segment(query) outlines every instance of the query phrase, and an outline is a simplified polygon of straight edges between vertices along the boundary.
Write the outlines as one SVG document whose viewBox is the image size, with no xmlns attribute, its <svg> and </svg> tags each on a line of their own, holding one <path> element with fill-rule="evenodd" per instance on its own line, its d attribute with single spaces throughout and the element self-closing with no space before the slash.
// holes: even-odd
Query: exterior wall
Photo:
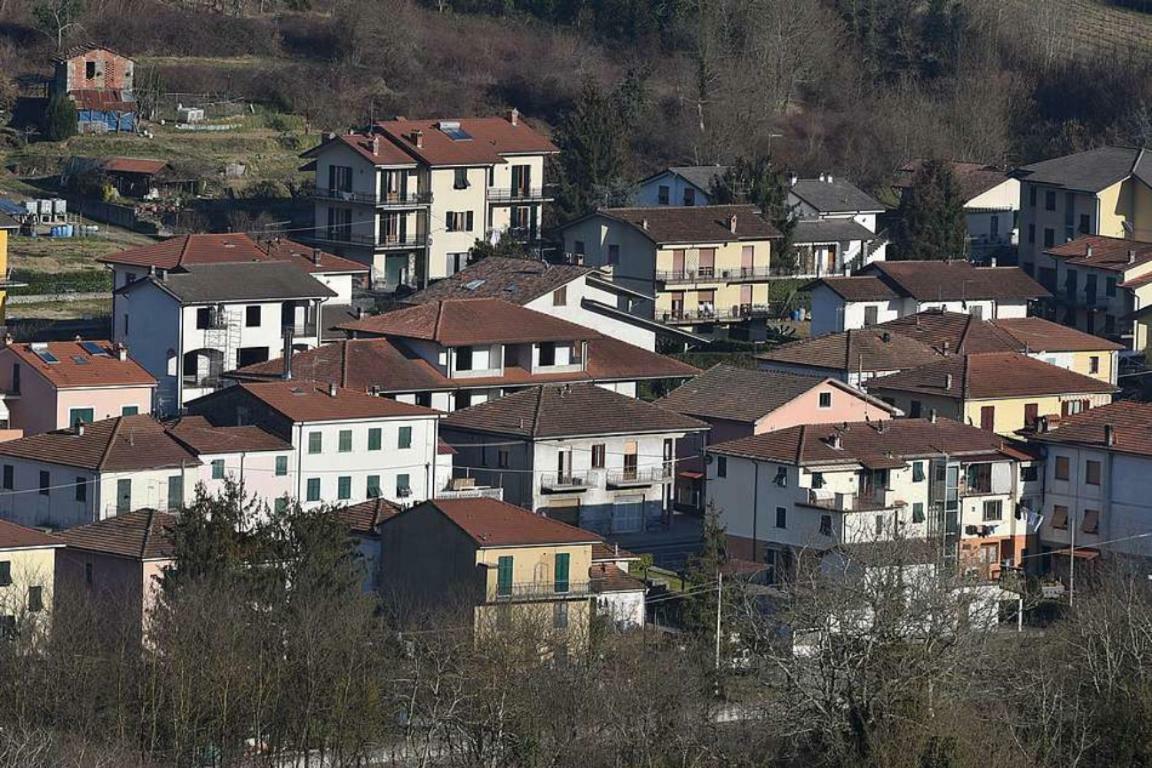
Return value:
<svg viewBox="0 0 1152 768">
<path fill-rule="evenodd" d="M 104 49 L 94 49 L 56 64 L 54 87 L 69 92 L 79 90 L 101 90 L 134 91 L 134 64 L 132 60 Z M 89 62 L 96 64 L 96 75 L 91 78 L 87 77 L 86 68 Z"/>
<path fill-rule="evenodd" d="M 129 294 L 114 294 L 112 324 L 112 339 L 127 346 L 132 357 L 157 380 L 155 410 L 162 413 L 171 413 L 178 409 L 181 403 L 182 386 L 181 382 L 182 362 L 181 314 L 177 303 L 172 297 L 159 290 L 137 290 Z"/>
<path fill-rule="evenodd" d="M 1099 543 L 1147 532 L 1149 508 L 1148 501 L 1152 496 L 1148 459 L 1124 456 L 1106 451 L 1053 444 L 1046 450 L 1043 518 L 1040 529 L 1040 539 L 1043 546 L 1054 548 L 1079 547 L 1098 548 Z M 1152 551 L 1146 539 L 1132 539 L 1109 544 L 1108 551 L 1120 553 L 1149 555 Z M 1089 460 L 1101 462 L 1101 477 L 1099 486 L 1086 483 L 1086 467 Z M 1085 512 L 1093 509 L 1099 514 L 1099 524 L 1096 533 L 1085 531 Z M 1057 457 L 1067 458 L 1069 462 L 1069 480 L 1057 479 Z M 1056 506 L 1064 506 L 1068 511 L 1067 524 L 1061 528 L 1054 527 Z"/>
<path fill-rule="evenodd" d="M 711 310 L 721 319 L 738 319 L 741 304 L 765 307 L 768 302 L 768 271 L 771 259 L 771 240 L 697 243 L 686 246 L 663 246 L 656 251 L 656 271 L 668 275 L 675 275 L 674 252 L 684 250 L 684 277 L 660 281 L 658 273 L 655 313 L 657 319 L 674 317 L 673 295 L 681 299 L 683 312 L 694 313 L 708 309 L 701 301 L 701 291 L 714 294 Z M 742 271 L 742 251 L 745 246 L 753 248 L 753 275 L 759 275 L 756 282 L 733 280 L 728 278 L 740 278 Z M 700 250 L 715 249 L 714 277 L 703 277 L 698 275 Z M 750 302 L 743 301 L 744 285 L 750 289 Z"/>
<path fill-rule="evenodd" d="M 1019 255 L 1021 267 L 1034 276 L 1038 275 L 1040 268 L 1052 266 L 1052 259 L 1045 254 L 1045 230 L 1052 230 L 1052 245 L 1064 243 L 1080 234 L 1080 216 L 1087 216 L 1089 225 L 1086 234 L 1097 234 L 1123 236 L 1115 204 L 1119 201 L 1120 183 L 1098 195 L 1086 192 L 1075 192 L 1022 180 L 1020 191 L 1020 219 Z M 1050 190 L 1055 192 L 1055 209 L 1046 209 L 1046 193 Z M 1036 206 L 1031 204 L 1031 191 L 1036 188 Z"/>
<path fill-rule="evenodd" d="M 1060 352 L 1032 352 L 1029 356 L 1048 363 L 1113 385 L 1117 384 L 1118 376 L 1119 354 L 1113 350 L 1094 351 Z"/>
<path fill-rule="evenodd" d="M 318 190 L 327 190 L 330 170 L 332 166 L 348 167 L 352 169 L 352 191 L 356 196 L 371 199 L 377 198 L 380 192 L 379 173 L 375 165 L 355 151 L 341 142 L 333 142 L 316 156 L 316 186 Z M 362 217 L 370 212 L 372 208 L 363 208 L 358 210 Z M 317 218 L 317 226 L 325 226 L 326 219 Z"/>
<path fill-rule="evenodd" d="M 1020 182 L 1015 179 L 1007 179 L 1002 183 L 965 202 L 967 227 L 974 254 L 989 248 L 1013 245 L 1017 242 L 1019 232 L 1016 221 L 1020 203 Z"/>
<path fill-rule="evenodd" d="M 653 297 L 658 292 L 655 280 L 656 262 L 656 245 L 632 226 L 598 215 L 594 215 L 564 228 L 561 232 L 564 253 L 581 257 L 585 265 L 598 268 L 611 267 L 611 281 Z M 609 265 L 609 245 L 619 246 L 619 264 Z M 583 254 L 579 254 L 580 244 L 583 248 Z"/>
<path fill-rule="evenodd" d="M 1134 265 L 1122 272 L 1068 265 L 1065 260 L 1046 257 L 1048 266 L 1042 267 L 1042 280 L 1053 293 L 1057 319 L 1080 330 L 1127 344 L 1134 350 L 1143 350 L 1147 344 L 1147 338 L 1143 324 L 1124 319 L 1132 312 L 1148 305 L 1152 298 L 1152 285 L 1142 285 L 1130 288 L 1120 287 L 1120 283 L 1148 276 L 1152 271 L 1152 263 Z M 1095 282 L 1095 291 L 1089 294 L 1087 287 L 1089 279 Z"/>
<path fill-rule="evenodd" d="M 669 202 L 665 205 L 676 206 L 685 206 L 684 193 L 685 189 L 694 189 L 694 206 L 706 206 L 710 203 L 708 190 L 702 190 L 677 175 L 669 172 L 665 172 L 644 183 L 637 185 L 633 190 L 629 204 L 636 207 L 654 207 L 661 206 L 659 195 L 659 188 L 666 185 L 669 189 Z"/>
<path fill-rule="evenodd" d="M 430 231 L 428 278 L 432 280 L 448 276 L 448 254 L 468 253 L 478 239 L 484 239 L 487 219 L 487 206 L 486 195 L 488 176 L 488 165 L 467 168 L 468 188 L 455 190 L 455 168 L 435 168 L 428 171 L 429 186 L 433 201 L 430 214 Z M 446 224 L 448 212 L 462 212 L 473 211 L 473 230 L 448 233 Z"/>
<path fill-rule="evenodd" d="M 531 189 L 544 190 L 545 180 L 545 155 L 507 155 L 505 163 L 497 164 L 491 167 L 488 188 L 502 195 L 512 188 L 512 170 L 514 166 L 529 166 L 529 185 Z M 511 226 L 511 218 L 512 204 L 501 201 L 497 203 L 492 195 L 486 195 L 488 201 L 487 220 L 486 224 L 489 236 L 502 232 Z M 516 207 L 530 207 L 535 209 L 534 218 L 537 230 L 541 227 L 542 219 L 543 203 L 537 199 L 530 201 L 517 201 Z"/>
<path fill-rule="evenodd" d="M 595 614 L 605 616 L 617 630 L 624 631 L 643 628 L 646 618 L 645 594 L 643 590 L 631 592 L 614 592 L 597 594 L 595 600 Z"/>
<path fill-rule="evenodd" d="M 995 432 L 1010 436 L 1025 426 L 1024 412 L 1026 404 L 1037 403 L 1039 416 L 1057 416 L 1061 415 L 1061 402 L 1068 401 L 1088 400 L 1092 408 L 1108 404 L 1113 400 L 1110 394 L 1081 394 L 1069 393 L 1064 395 L 1013 399 L 983 400 L 969 400 L 965 405 L 966 422 L 979 427 L 981 407 L 990 406 L 995 407 Z"/>
<path fill-rule="evenodd" d="M 294 499 L 299 482 L 294 451 L 263 451 L 254 452 L 201 454 L 200 458 L 203 463 L 190 472 L 192 487 L 185 489 L 186 502 L 190 502 L 194 497 L 196 485 L 202 484 L 208 495 L 216 495 L 224 491 L 228 479 L 241 485 L 250 498 L 262 500 L 271 508 L 277 499 L 288 497 Z M 276 475 L 276 457 L 288 457 L 288 469 L 285 475 Z M 213 461 L 224 461 L 224 478 L 213 478 Z"/>
<path fill-rule="evenodd" d="M 650 351 L 655 351 L 656 332 L 642 326 L 613 318 L 582 307 L 582 301 L 586 299 L 617 307 L 617 296 L 607 291 L 589 286 L 585 278 L 581 277 L 566 284 L 564 305 L 557 305 L 551 292 L 524 304 L 526 308 L 566 320 Z"/>
<path fill-rule="evenodd" d="M 54 410 L 55 424 L 39 431 L 46 431 L 70 427 L 69 419 L 72 408 L 93 408 L 95 421 L 123 415 L 124 407 L 135 407 L 140 415 L 151 413 L 154 386 L 135 386 L 133 387 L 115 387 L 95 389 L 70 389 L 58 391 Z M 25 428 L 25 435 L 36 434 Z M 30 408 L 26 410 L 30 414 L 35 412 Z"/>
<path fill-rule="evenodd" d="M 41 591 L 43 617 L 45 621 L 53 609 L 53 592 L 55 580 L 55 567 L 56 557 L 59 547 L 36 547 L 38 548 L 0 549 L 0 562 L 9 562 L 11 582 L 8 586 L 0 586 L 0 616 L 23 617 L 30 617 L 29 592 L 32 587 L 39 587 Z"/>
<path fill-rule="evenodd" d="M 823 382 L 762 418 L 754 426 L 754 435 L 806 424 L 826 424 L 831 423 L 887 420 L 893 416 L 887 410 L 857 394 L 853 394 L 831 384 Z M 831 406 L 824 408 L 820 407 L 820 395 L 825 393 L 831 394 Z M 714 444 L 721 441 L 712 438 Z"/>
<path fill-rule="evenodd" d="M 1132 186 L 1133 213 L 1132 220 L 1132 238 L 1143 241 L 1152 241 L 1152 188 L 1146 184 L 1137 180 Z"/>
<path fill-rule="evenodd" d="M 166 560 L 145 561 L 69 547 L 59 549 L 56 561 L 55 578 L 61 607 L 75 601 L 95 599 L 112 616 L 125 623 L 126 628 L 135 627 L 143 631 L 146 627 L 147 615 L 155 605 L 159 595 L 161 572 L 172 563 Z M 91 583 L 86 577 L 90 569 Z"/>
</svg>

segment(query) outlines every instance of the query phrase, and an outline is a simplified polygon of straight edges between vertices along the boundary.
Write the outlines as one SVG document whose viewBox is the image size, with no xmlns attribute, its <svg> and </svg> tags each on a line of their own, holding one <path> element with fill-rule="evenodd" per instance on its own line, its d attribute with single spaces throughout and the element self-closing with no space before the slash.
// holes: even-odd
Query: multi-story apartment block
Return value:
<svg viewBox="0 0 1152 768">
<path fill-rule="evenodd" d="M 710 446 L 707 492 L 726 528 L 729 554 L 739 559 L 765 564 L 770 580 L 786 580 L 805 553 L 821 554 L 839 547 L 897 541 L 928 542 L 937 547 L 943 561 L 956 563 L 982 577 L 994 578 L 1004 563 L 1018 563 L 1027 545 L 1027 515 L 1016 505 L 1032 472 L 1032 457 L 1007 445 L 998 435 L 944 419 L 896 419 L 877 422 L 856 422 L 828 426 L 804 425 Z"/>
<path fill-rule="evenodd" d="M 1020 180 L 1020 234 L 1019 257 L 1021 268 L 1039 278 L 1041 269 L 1054 267 L 1045 251 L 1086 234 L 1146 241 L 1152 240 L 1152 158 L 1144 148 L 1124 147 L 1101 147 L 1095 149 L 1024 166 L 1013 171 L 1012 176 Z"/>
<path fill-rule="evenodd" d="M 718 326 L 764 319 L 768 314 L 768 284 L 772 274 L 772 251 L 781 234 L 751 205 L 603 209 L 570 223 L 561 229 L 565 252 L 572 261 L 609 270 L 614 283 L 654 297 L 655 320 L 707 332 Z"/>
<path fill-rule="evenodd" d="M 374 283 L 390 290 L 402 286 L 426 286 L 429 281 L 448 276 L 463 268 L 477 240 L 493 241 L 505 235 L 527 243 L 539 240 L 544 205 L 551 199 L 545 180 L 546 157 L 559 151 L 549 140 L 526 124 L 514 108 L 506 117 L 423 120 L 399 119 L 377 122 L 366 131 L 339 136 L 334 134 L 304 155 L 314 159 L 316 178 L 315 239 L 343 254 L 371 267 Z"/>
<path fill-rule="evenodd" d="M 1152 514 L 1152 445 L 1147 438 L 1152 428 L 1152 405 L 1133 401 L 1121 401 L 1053 422 L 1042 421 L 1030 436 L 1044 452 L 1044 504 L 1038 527 L 1044 570 L 1066 578 L 1075 570 L 1072 560 L 1083 562 L 1100 557 L 1152 557 L 1152 540 L 1148 536 Z"/>
<path fill-rule="evenodd" d="M 589 328 L 498 299 L 442 299 L 345 324 L 351 333 L 371 337 L 330 344 L 292 356 L 294 377 L 385 396 L 447 412 L 466 407 L 535 384 L 566 382 L 591 382 L 634 397 L 638 381 L 683 379 L 697 374 L 698 368 L 601 334 Z M 256 382 L 282 376 L 283 363 L 272 361 L 233 372 L 234 377 Z"/>
<path fill-rule="evenodd" d="M 30 435 L 74 426 L 78 422 L 91 422 L 122 415 L 147 414 L 151 412 L 157 380 L 129 356 L 126 348 L 106 341 L 85 341 L 16 343 L 6 337 L 0 350 L 0 420 L 7 420 L 7 429 L 18 431 L 14 436 Z"/>
<path fill-rule="evenodd" d="M 821 278 L 810 284 L 812 320 L 811 335 L 815 336 L 871 326 L 931 309 L 967 313 L 982 319 L 1027 317 L 1029 301 L 1049 297 L 1049 292 L 1017 267 L 977 267 L 966 261 L 899 261 L 894 262 L 873 262 L 853 276 Z"/>
<path fill-rule="evenodd" d="M 466 473 L 485 485 L 503 487 L 505 500 L 560 520 L 607 535 L 639 532 L 668 521 L 672 511 L 672 494 L 678 441 L 689 434 L 708 430 L 706 423 L 591 384 L 539 386 L 450 414 L 443 423 L 443 438 L 456 449 L 457 475 Z"/>
<path fill-rule="evenodd" d="M 931 412 L 991 431 L 1011 436 L 1018 430 L 1034 426 L 1040 418 L 1073 414 L 1110 403 L 1118 388 L 1112 383 L 1056 366 L 1017 351 L 943 355 L 936 361 L 920 367 L 869 380 L 866 384 L 868 392 L 894 405 L 914 419 Z"/>
</svg>

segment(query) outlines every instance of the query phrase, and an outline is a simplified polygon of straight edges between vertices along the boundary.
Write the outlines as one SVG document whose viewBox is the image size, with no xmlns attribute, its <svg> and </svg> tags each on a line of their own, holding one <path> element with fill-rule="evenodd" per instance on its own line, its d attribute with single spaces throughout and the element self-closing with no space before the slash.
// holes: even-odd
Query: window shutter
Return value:
<svg viewBox="0 0 1152 768">
<path fill-rule="evenodd" d="M 555 592 L 560 593 L 568 592 L 569 588 L 569 578 L 570 554 L 566 553 L 558 553 L 555 558 L 554 572 L 554 584 Z"/>
</svg>

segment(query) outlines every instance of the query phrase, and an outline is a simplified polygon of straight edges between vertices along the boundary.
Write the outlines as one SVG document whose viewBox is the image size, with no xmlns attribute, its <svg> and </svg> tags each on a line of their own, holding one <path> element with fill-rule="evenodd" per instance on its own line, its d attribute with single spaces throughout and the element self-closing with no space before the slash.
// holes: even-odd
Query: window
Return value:
<svg viewBox="0 0 1152 768">
<path fill-rule="evenodd" d="M 1054 471 L 1055 480 L 1070 480 L 1070 461 L 1068 456 L 1058 456 L 1055 458 Z"/>
<path fill-rule="evenodd" d="M 308 454 L 320 454 L 322 451 L 323 436 L 321 432 L 315 431 L 308 434 Z"/>
<path fill-rule="evenodd" d="M 670 205 L 670 187 L 666 185 L 658 185 L 658 205 Z"/>
<path fill-rule="evenodd" d="M 695 189 L 690 187 L 684 189 L 683 194 L 683 204 L 690 207 L 695 205 Z"/>
<path fill-rule="evenodd" d="M 446 215 L 445 229 L 449 232 L 469 232 L 473 230 L 474 218 L 472 211 L 458 212 L 448 211 Z"/>
<path fill-rule="evenodd" d="M 987 522 L 992 521 L 998 521 L 1002 520 L 1003 512 L 1003 502 L 1000 500 L 985 500 L 983 503 L 983 510 L 982 519 Z"/>
<path fill-rule="evenodd" d="M 1036 207 L 1037 203 L 1037 187 L 1033 186 L 1029 186 L 1029 205 L 1032 207 Z"/>
<path fill-rule="evenodd" d="M 811 476 L 811 487 L 815 489 L 819 489 L 824 487 L 825 483 L 824 477 L 822 472 L 813 472 Z"/>
<path fill-rule="evenodd" d="M 870 326 L 878 323 L 878 307 L 874 305 L 869 305 L 864 308 L 864 326 Z"/>
<path fill-rule="evenodd" d="M 454 410 L 460 410 L 470 407 L 472 398 L 472 392 L 469 390 L 460 390 L 453 394 L 453 400 Z"/>
<path fill-rule="evenodd" d="M 90 80 L 96 78 L 97 74 L 97 63 L 94 61 L 85 61 L 85 78 Z"/>
<path fill-rule="evenodd" d="M 1114 335 L 1116 331 L 1116 317 L 1112 314 L 1105 314 L 1104 333 L 1110 336 Z M 1089 315 L 1090 318 L 1093 315 Z"/>
<path fill-rule="evenodd" d="M 509 463 L 510 455 L 509 450 L 505 448 L 498 448 L 497 453 L 497 464 L 498 468 L 507 468 L 511 465 Z"/>
<path fill-rule="evenodd" d="M 261 308 L 258 304 L 254 306 L 247 306 L 245 314 L 245 323 L 246 327 L 259 327 L 261 324 Z"/>
<path fill-rule="evenodd" d="M 415 398 L 416 404 L 423 407 L 431 407 L 432 403 L 432 396 L 430 392 L 417 392 Z"/>
<path fill-rule="evenodd" d="M 274 502 L 274 510 L 277 514 L 281 514 L 287 511 L 289 499 L 283 496 L 275 499 Z"/>
<path fill-rule="evenodd" d="M 727 478 L 727 456 L 716 456 L 717 478 Z"/>
<path fill-rule="evenodd" d="M 352 445 L 353 439 L 352 430 L 340 430 L 338 434 L 338 452 L 343 453 L 350 453 L 352 450 Z"/>
<path fill-rule="evenodd" d="M 41 470 L 39 473 L 39 494 L 41 495 L 48 496 L 50 492 L 50 487 L 51 483 L 50 478 L 50 472 Z"/>
<path fill-rule="evenodd" d="M 352 480 L 351 476 L 338 476 L 338 490 L 337 495 L 339 500 L 345 501 L 351 499 L 351 494 Z"/>
<path fill-rule="evenodd" d="M 1099 520 L 1100 514 L 1099 510 L 1091 509 L 1085 509 L 1083 521 L 1080 529 L 1085 533 L 1092 534 L 1097 534 L 1099 531 Z"/>
<path fill-rule="evenodd" d="M 400 426 L 398 434 L 398 449 L 410 449 L 412 446 L 412 426 Z"/>
<path fill-rule="evenodd" d="M 351 166 L 330 165 L 328 169 L 328 184 L 330 190 L 348 192 L 352 191 L 353 175 Z"/>
<path fill-rule="evenodd" d="M 71 408 L 69 411 L 69 426 L 74 426 L 79 423 L 92 423 L 94 420 L 94 412 L 93 408 Z"/>
<path fill-rule="evenodd" d="M 1034 465 L 1028 465 L 1021 467 L 1021 480 L 1024 482 L 1036 482 L 1039 478 L 1038 466 Z"/>
<path fill-rule="evenodd" d="M 222 480 L 225 476 L 225 463 L 223 459 L 216 459 L 211 461 L 211 479 L 216 480 Z"/>
<path fill-rule="evenodd" d="M 995 406 L 983 406 L 980 410 L 980 428 L 989 431 L 995 431 Z"/>
<path fill-rule="evenodd" d="M 601 469 L 605 467 L 606 451 L 606 446 L 603 442 L 598 444 L 594 444 L 591 449 L 591 467 L 597 469 Z"/>
<path fill-rule="evenodd" d="M 1115 297 L 1117 292 L 1117 279 L 1113 277 L 1108 277 L 1105 281 L 1105 294 L 1109 297 Z"/>
<path fill-rule="evenodd" d="M 1049 211 L 1054 211 L 1056 207 L 1056 192 L 1052 190 L 1046 190 L 1045 195 L 1045 209 Z"/>
<path fill-rule="evenodd" d="M 1089 374 L 1098 374 L 1100 370 L 1100 360 L 1099 356 L 1090 356 L 1089 361 Z"/>
<path fill-rule="evenodd" d="M 562 630 L 568 628 L 568 603 L 564 601 L 559 601 L 553 604 L 553 629 Z"/>
<path fill-rule="evenodd" d="M 553 291 L 552 298 L 552 302 L 553 306 L 566 306 L 567 302 L 566 299 L 566 285 Z"/>
<path fill-rule="evenodd" d="M 1036 423 L 1038 419 L 1038 403 L 1026 403 L 1024 410 L 1024 427 L 1033 427 Z"/>
<path fill-rule="evenodd" d="M 1090 231 L 1091 225 L 1090 227 L 1091 217 L 1087 214 L 1081 214 L 1079 218 L 1079 234 L 1088 234 Z"/>
<path fill-rule="evenodd" d="M 93 564 L 90 562 L 85 562 L 85 583 L 90 586 L 93 584 Z"/>
<path fill-rule="evenodd" d="M 288 472 L 288 456 L 277 456 L 275 459 L 275 476 L 286 476 Z"/>
<path fill-rule="evenodd" d="M 775 485 L 782 488 L 786 488 L 788 483 L 788 475 L 786 467 L 781 466 L 777 468 L 777 471 L 774 480 Z"/>
<path fill-rule="evenodd" d="M 1067 506 L 1061 505 L 1054 505 L 1051 524 L 1052 528 L 1062 530 L 1066 530 L 1068 526 L 1069 511 Z"/>
<path fill-rule="evenodd" d="M 370 499 L 378 498 L 381 496 L 380 475 L 368 475 L 366 485 L 366 497 Z"/>
<path fill-rule="evenodd" d="M 822 409 L 832 408 L 832 392 L 820 392 L 818 400 L 818 407 Z"/>
<path fill-rule="evenodd" d="M 778 528 L 783 529 L 787 527 L 787 508 L 778 506 L 775 511 L 775 527 Z"/>
<path fill-rule="evenodd" d="M 922 405 L 920 401 L 916 400 L 910 400 L 909 417 L 912 418 L 920 418 L 922 414 Z"/>
<path fill-rule="evenodd" d="M 74 496 L 75 501 L 80 502 L 85 502 L 87 498 L 87 480 L 83 477 L 76 477 L 75 481 Z"/>
<path fill-rule="evenodd" d="M 409 474 L 405 473 L 401 473 L 396 476 L 396 495 L 399 497 L 407 497 L 411 495 L 410 480 Z"/>
<path fill-rule="evenodd" d="M 965 476 L 965 484 L 969 493 L 976 493 L 987 494 L 992 492 L 992 464 L 986 463 L 972 463 L 967 466 Z"/>
<path fill-rule="evenodd" d="M 202 307 L 197 309 L 196 314 L 196 328 L 201 330 L 210 328 L 211 324 L 211 319 L 212 312 L 210 307 Z"/>
<path fill-rule="evenodd" d="M 608 255 L 607 260 L 609 265 L 615 265 L 619 263 L 620 252 L 618 244 L 608 244 Z"/>
<path fill-rule="evenodd" d="M 139 407 L 135 405 L 127 405 L 121 407 L 121 416 L 133 416 L 139 414 Z"/>
<path fill-rule="evenodd" d="M 1045 228 L 1043 235 L 1043 243 L 1045 248 L 1051 248 L 1054 244 L 1054 230 L 1051 228 Z"/>
<path fill-rule="evenodd" d="M 468 169 L 466 168 L 454 168 L 454 189 L 460 190 L 468 188 L 470 186 L 467 173 Z"/>
<path fill-rule="evenodd" d="M 1101 462 L 1093 460 L 1087 460 L 1085 464 L 1085 482 L 1089 485 L 1099 486 L 1101 483 Z"/>
<path fill-rule="evenodd" d="M 497 566 L 497 596 L 504 597 L 508 597 L 512 595 L 513 581 L 513 556 L 499 556 Z"/>
<path fill-rule="evenodd" d="M 920 461 L 912 463 L 912 478 L 913 482 L 923 482 L 925 478 L 924 462 Z"/>
<path fill-rule="evenodd" d="M 4 560 L 0 562 L 0 587 L 10 586 L 12 583 L 11 570 L 11 561 Z"/>
<path fill-rule="evenodd" d="M 320 478 L 308 478 L 306 486 L 306 500 L 310 502 L 316 502 L 320 500 L 321 494 L 321 482 Z"/>
<path fill-rule="evenodd" d="M 821 515 L 820 522 L 819 531 L 821 535 L 828 536 L 832 536 L 832 521 L 830 515 Z"/>
<path fill-rule="evenodd" d="M 557 593 L 567 593 L 569 589 L 570 554 L 566 553 L 558 553 L 555 555 L 554 568 L 554 591 Z"/>
<path fill-rule="evenodd" d="M 125 336 L 129 335 L 129 316 L 126 312 L 122 317 L 123 321 L 123 326 Z"/>
<path fill-rule="evenodd" d="M 374 451 L 381 450 L 382 446 L 382 428 L 369 428 L 368 433 L 367 450 Z"/>
<path fill-rule="evenodd" d="M 925 520 L 924 503 L 920 502 L 914 502 L 912 506 L 912 523 L 923 523 Z"/>
<path fill-rule="evenodd" d="M 117 480 L 117 493 L 116 508 L 118 514 L 128 512 L 131 508 L 132 486 L 132 479 L 125 479 Z"/>
<path fill-rule="evenodd" d="M 22 367 L 20 363 L 15 363 L 12 367 L 12 392 L 15 394 L 20 394 L 21 390 L 21 373 Z"/>
<path fill-rule="evenodd" d="M 3 489 L 8 490 L 12 490 L 14 487 L 14 466 L 9 464 L 3 465 L 2 480 Z"/>
<path fill-rule="evenodd" d="M 174 475 L 169 477 L 167 486 L 168 510 L 180 509 L 183 505 L 183 475 Z"/>
<path fill-rule="evenodd" d="M 539 364 L 541 367 L 548 366 L 554 366 L 556 363 L 556 344 L 553 342 L 542 342 L 538 345 L 539 353 Z"/>
<path fill-rule="evenodd" d="M 884 535 L 885 523 L 885 516 L 882 514 L 876 514 L 874 522 L 874 532 L 877 537 Z"/>
<path fill-rule="evenodd" d="M 473 364 L 473 349 L 469 346 L 455 347 L 455 369 L 458 371 L 471 371 Z"/>
<path fill-rule="evenodd" d="M 43 588 L 40 586 L 33 586 L 28 588 L 28 611 L 33 613 L 42 611 L 44 606 L 43 599 Z"/>
</svg>

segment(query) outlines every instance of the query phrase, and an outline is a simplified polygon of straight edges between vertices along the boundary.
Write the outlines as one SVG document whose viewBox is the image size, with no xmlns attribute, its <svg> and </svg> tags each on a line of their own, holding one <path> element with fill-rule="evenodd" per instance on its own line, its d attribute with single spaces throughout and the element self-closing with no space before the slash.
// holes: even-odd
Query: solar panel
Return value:
<svg viewBox="0 0 1152 768">
<path fill-rule="evenodd" d="M 109 355 L 107 351 L 98 343 L 90 341 L 81 342 L 81 347 L 89 354 L 93 356 L 99 356 L 108 357 Z"/>
<path fill-rule="evenodd" d="M 39 357 L 44 363 L 53 364 L 59 363 L 58 358 L 50 351 L 45 343 L 33 343 L 31 346 L 31 351 Z"/>
<path fill-rule="evenodd" d="M 453 141 L 460 141 L 471 140 L 472 136 L 456 122 L 442 122 L 439 125 L 440 130 Z"/>
<path fill-rule="evenodd" d="M 90 362 L 84 356 L 76 355 L 72 357 L 73 362 L 78 365 L 86 365 Z"/>
</svg>

